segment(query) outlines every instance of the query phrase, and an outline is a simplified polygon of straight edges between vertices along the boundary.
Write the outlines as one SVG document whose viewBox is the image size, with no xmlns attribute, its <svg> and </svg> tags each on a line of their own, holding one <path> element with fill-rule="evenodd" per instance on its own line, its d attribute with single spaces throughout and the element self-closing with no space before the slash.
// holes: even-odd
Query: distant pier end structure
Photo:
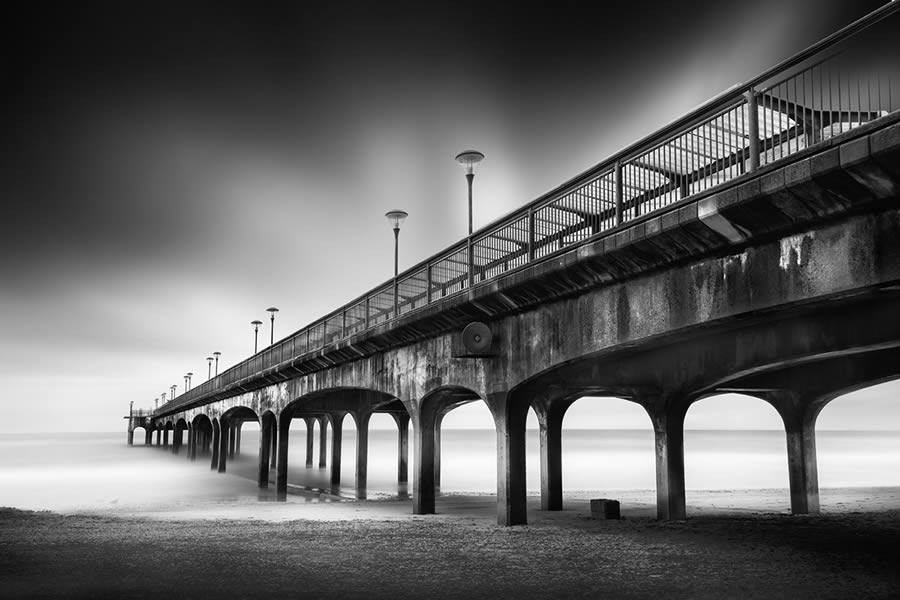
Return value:
<svg viewBox="0 0 900 600">
<path fill-rule="evenodd" d="M 357 429 L 356 492 L 366 495 L 368 421 L 374 413 L 390 413 L 398 427 L 397 481 L 407 483 L 410 423 L 415 461 L 411 489 L 415 514 L 433 513 L 440 480 L 440 425 L 446 413 L 467 402 L 484 401 L 493 416 L 497 437 L 497 519 L 507 525 L 526 523 L 525 421 L 529 410 L 535 410 L 541 430 L 541 505 L 550 511 L 562 508 L 561 425 L 566 409 L 581 396 L 623 397 L 644 408 L 655 433 L 657 512 L 662 520 L 686 516 L 683 435 L 684 415 L 695 400 L 735 390 L 772 404 L 784 422 L 792 512 L 816 513 L 819 505 L 815 434 L 816 416 L 831 399 L 852 390 L 900 377 L 900 53 L 896 52 L 897 3 L 890 3 L 741 86 L 737 86 L 530 203 L 204 383 L 163 404 L 149 416 L 131 416 L 129 426 L 173 435 L 172 452 L 186 446 L 188 459 L 206 455 L 219 472 L 239 449 L 241 423 L 250 420 L 260 423 L 258 484 L 267 488 L 273 467 L 277 497 L 286 498 L 289 427 L 302 418 L 308 430 L 307 467 L 312 465 L 312 430 L 331 428 L 331 482 L 340 484 L 342 422 L 349 415 Z M 325 458 L 326 438 L 320 434 L 320 457 Z"/>
</svg>

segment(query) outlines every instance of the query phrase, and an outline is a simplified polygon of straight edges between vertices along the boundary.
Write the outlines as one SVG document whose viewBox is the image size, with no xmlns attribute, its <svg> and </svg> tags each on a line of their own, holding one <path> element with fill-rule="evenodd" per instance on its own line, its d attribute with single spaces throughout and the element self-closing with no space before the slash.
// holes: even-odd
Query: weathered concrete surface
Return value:
<svg viewBox="0 0 900 600">
<path fill-rule="evenodd" d="M 352 415 L 355 422 L 400 400 L 413 423 L 417 469 L 414 479 L 415 512 L 432 513 L 439 474 L 439 423 L 446 411 L 481 397 L 493 412 L 498 436 L 498 521 L 508 524 L 524 522 L 524 416 L 531 405 L 544 408 L 589 394 L 616 394 L 644 405 L 656 431 L 658 507 L 661 518 L 684 517 L 683 416 L 697 398 L 745 378 L 792 368 L 826 357 L 873 352 L 900 345 L 900 198 L 897 172 L 900 126 L 895 115 L 739 179 L 726 188 L 685 200 L 664 214 L 651 217 L 578 248 L 527 267 L 369 331 L 252 376 L 203 400 L 204 404 L 159 415 L 158 422 L 208 415 L 216 427 L 233 419 L 277 418 L 279 493 L 286 473 L 286 432 L 293 417 Z M 786 419 L 789 450 L 799 466 L 791 467 L 804 493 L 797 496 L 795 509 L 815 510 L 810 470 L 815 460 L 807 425 Z M 561 505 L 557 442 L 559 413 L 542 418 L 545 508 Z M 490 324 L 499 350 L 496 357 L 479 359 L 453 358 L 456 337 L 466 323 L 478 319 Z M 226 441 L 220 438 L 220 468 L 224 468 Z M 341 472 L 339 459 L 331 472 Z"/>
</svg>

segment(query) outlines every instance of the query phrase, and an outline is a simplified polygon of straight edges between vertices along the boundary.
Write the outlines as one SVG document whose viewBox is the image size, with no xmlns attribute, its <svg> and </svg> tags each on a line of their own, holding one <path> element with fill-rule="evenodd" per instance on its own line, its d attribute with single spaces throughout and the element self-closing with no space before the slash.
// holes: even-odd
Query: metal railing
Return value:
<svg viewBox="0 0 900 600">
<path fill-rule="evenodd" d="M 847 43 L 867 39 L 859 34 L 898 12 L 899 4 L 888 4 L 741 86 L 737 86 L 506 217 L 474 233 L 465 240 L 432 257 L 297 332 L 160 407 L 160 411 L 170 411 L 190 404 L 217 390 L 287 361 L 369 330 L 442 299 L 469 290 L 472 286 L 551 256 L 649 214 L 665 210 L 673 204 L 897 110 L 900 99 L 900 56 L 880 57 L 874 70 L 865 51 L 854 59 L 852 52 L 845 52 Z"/>
</svg>

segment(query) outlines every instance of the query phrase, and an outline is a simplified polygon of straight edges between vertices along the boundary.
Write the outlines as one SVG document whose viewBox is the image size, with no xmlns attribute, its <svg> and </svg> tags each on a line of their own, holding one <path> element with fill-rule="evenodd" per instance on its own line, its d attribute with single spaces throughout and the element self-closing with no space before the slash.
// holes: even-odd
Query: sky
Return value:
<svg viewBox="0 0 900 600">
<path fill-rule="evenodd" d="M 400 271 L 464 238 L 467 224 L 465 177 L 453 156 L 475 147 L 487 156 L 475 175 L 475 229 L 516 209 L 740 81 L 746 80 L 884 3 L 880 1 L 794 0 L 651 2 L 581 2 L 557 0 L 539 3 L 326 2 L 322 3 L 136 2 L 29 3 L 29 13 L 11 14 L 7 26 L 18 33 L 4 42 L 14 86 L 5 99 L 7 158 L 3 167 L 3 215 L 0 221 L 0 432 L 124 430 L 129 403 L 147 409 L 191 370 L 194 386 L 207 378 L 207 355 L 220 350 L 222 371 L 253 354 L 252 319 L 262 319 L 261 348 L 270 337 L 267 307 L 278 306 L 274 338 L 280 339 L 390 278 L 393 265 L 393 235 L 383 213 L 397 207 L 410 213 L 400 235 Z M 884 406 L 894 388 L 869 394 Z"/>
</svg>

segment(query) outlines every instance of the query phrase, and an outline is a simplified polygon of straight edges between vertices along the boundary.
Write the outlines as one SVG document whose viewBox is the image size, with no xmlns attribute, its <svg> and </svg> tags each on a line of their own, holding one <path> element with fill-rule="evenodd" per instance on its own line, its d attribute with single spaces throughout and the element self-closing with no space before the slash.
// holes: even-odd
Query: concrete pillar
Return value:
<svg viewBox="0 0 900 600">
<path fill-rule="evenodd" d="M 406 413 L 392 413 L 392 416 L 397 424 L 398 428 L 398 483 L 401 489 L 401 493 L 404 492 L 408 483 L 409 429 L 410 416 Z"/>
<path fill-rule="evenodd" d="M 220 421 L 220 433 L 219 460 L 217 470 L 220 474 L 226 472 L 226 468 L 231 441 L 232 437 L 231 433 L 232 429 L 230 420 L 223 418 Z"/>
<path fill-rule="evenodd" d="M 654 427 L 656 464 L 657 510 L 658 520 L 680 520 L 686 518 L 684 467 L 684 436 L 683 427 L 687 404 L 674 397 L 659 396 L 652 399 L 643 399 L 640 403 L 647 409 Z"/>
<path fill-rule="evenodd" d="M 497 436 L 497 495 L 498 499 L 497 514 L 497 524 L 509 526 L 527 523 L 526 502 L 526 422 L 529 403 L 503 392 L 489 394 L 487 401 L 494 417 Z"/>
<path fill-rule="evenodd" d="M 291 420 L 293 416 L 292 411 L 285 414 L 285 410 L 279 416 L 277 422 L 277 457 L 276 480 L 276 499 L 282 501 L 286 500 L 287 496 L 287 478 L 289 430 Z"/>
<path fill-rule="evenodd" d="M 548 399 L 535 402 L 534 407 L 539 422 L 540 438 L 541 492 L 541 510 L 558 511 L 563 509 L 562 462 L 562 425 L 565 412 L 574 401 L 569 399 Z"/>
<path fill-rule="evenodd" d="M 260 435 L 258 463 L 258 488 L 267 489 L 269 482 L 270 460 L 270 455 L 272 443 L 271 439 L 272 435 L 272 427 L 269 422 L 268 414 L 262 417 L 260 421 Z"/>
<path fill-rule="evenodd" d="M 435 480 L 435 448 L 436 416 L 433 411 L 423 408 L 413 421 L 413 427 L 415 462 L 415 468 L 413 482 L 413 514 L 435 514 L 436 487 Z"/>
<path fill-rule="evenodd" d="M 328 421 L 326 416 L 317 417 L 319 425 L 319 461 L 318 466 L 321 470 L 326 467 L 327 446 L 327 425 Z"/>
<path fill-rule="evenodd" d="M 279 437 L 279 426 L 277 420 L 271 422 L 271 440 L 272 444 L 271 449 L 271 469 L 276 469 L 277 465 L 277 459 L 279 455 L 278 445 Z"/>
<path fill-rule="evenodd" d="M 434 465 L 433 473 L 435 493 L 439 493 L 441 486 L 441 452 L 442 454 L 441 437 L 442 421 L 446 413 L 440 412 L 436 415 L 434 429 L 434 457 L 433 461 Z"/>
<path fill-rule="evenodd" d="M 332 451 L 331 455 L 332 459 L 331 468 L 331 485 L 333 490 L 339 489 L 341 477 L 341 458 L 342 436 L 342 423 L 346 413 L 341 412 L 330 415 L 330 419 L 332 428 Z"/>
<path fill-rule="evenodd" d="M 169 431 L 170 430 L 167 429 L 163 430 L 163 448 L 169 449 Z"/>
<path fill-rule="evenodd" d="M 155 441 L 156 446 L 161 446 L 162 440 L 162 430 L 156 430 L 156 443 Z"/>
<path fill-rule="evenodd" d="M 129 429 L 127 433 L 127 441 L 128 445 L 133 446 L 134 440 L 134 433 L 133 429 Z"/>
<path fill-rule="evenodd" d="M 228 429 L 228 459 L 234 459 L 235 455 L 236 445 L 236 438 L 237 422 L 230 422 Z"/>
<path fill-rule="evenodd" d="M 152 430 L 148 429 L 145 429 L 145 445 L 152 445 Z"/>
<path fill-rule="evenodd" d="M 763 397 L 772 404 L 779 413 L 785 426 L 787 447 L 789 480 L 792 514 L 818 514 L 820 510 L 815 435 L 815 423 L 819 412 L 814 403 L 815 398 L 790 391 L 773 391 Z"/>
<path fill-rule="evenodd" d="M 234 450 L 234 456 L 240 456 L 241 446 L 241 441 L 242 429 L 243 421 L 239 421 L 235 424 L 234 435 L 235 433 Z"/>
<path fill-rule="evenodd" d="M 212 471 L 218 469 L 220 440 L 222 428 L 221 424 L 217 421 L 213 423 L 213 431 L 211 453 L 211 463 L 210 467 Z"/>
<path fill-rule="evenodd" d="M 314 442 L 315 419 L 311 417 L 304 417 L 304 421 L 306 425 L 306 455 L 305 468 L 312 468 L 313 464 Z"/>
<path fill-rule="evenodd" d="M 368 431 L 371 414 L 368 410 L 359 412 L 354 415 L 357 428 L 356 459 L 356 469 L 355 478 L 357 499 L 366 499 L 367 477 Z"/>
<path fill-rule="evenodd" d="M 200 429 L 191 425 L 188 426 L 187 445 L 187 457 L 189 461 L 196 461 L 198 443 L 201 433 Z"/>
</svg>

